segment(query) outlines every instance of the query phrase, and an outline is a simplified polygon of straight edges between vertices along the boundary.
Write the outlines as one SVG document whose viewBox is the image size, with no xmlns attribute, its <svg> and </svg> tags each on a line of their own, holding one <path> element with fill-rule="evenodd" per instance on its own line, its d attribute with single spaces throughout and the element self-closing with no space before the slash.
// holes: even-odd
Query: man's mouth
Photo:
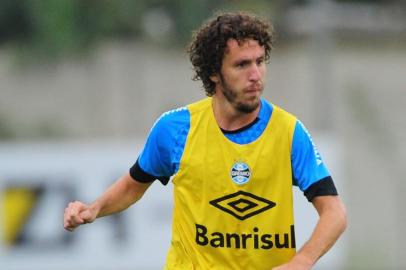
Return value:
<svg viewBox="0 0 406 270">
<path fill-rule="evenodd" d="M 259 83 L 254 83 L 249 86 L 246 88 L 246 92 L 249 93 L 261 92 L 262 90 L 262 83 L 258 82 Z"/>
<path fill-rule="evenodd" d="M 263 89 L 259 86 L 251 86 L 247 88 L 245 92 L 248 93 L 255 93 L 263 91 L 261 90 Z"/>
</svg>

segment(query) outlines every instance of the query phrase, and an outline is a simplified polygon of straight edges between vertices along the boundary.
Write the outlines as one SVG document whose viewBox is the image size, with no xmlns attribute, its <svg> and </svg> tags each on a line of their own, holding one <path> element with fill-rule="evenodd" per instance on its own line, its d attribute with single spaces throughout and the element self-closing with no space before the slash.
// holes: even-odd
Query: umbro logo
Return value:
<svg viewBox="0 0 406 270">
<path fill-rule="evenodd" d="M 221 197 L 213 200 L 209 202 L 213 206 L 241 220 L 244 220 L 261 213 L 265 211 L 274 207 L 276 203 L 247 192 L 242 191 L 238 191 L 238 192 Z"/>
</svg>

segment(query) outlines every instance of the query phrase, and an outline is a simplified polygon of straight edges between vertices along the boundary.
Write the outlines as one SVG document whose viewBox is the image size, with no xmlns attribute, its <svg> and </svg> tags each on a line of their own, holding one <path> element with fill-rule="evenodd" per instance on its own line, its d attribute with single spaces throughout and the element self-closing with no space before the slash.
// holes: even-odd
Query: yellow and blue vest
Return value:
<svg viewBox="0 0 406 270">
<path fill-rule="evenodd" d="M 173 179 L 174 195 L 173 235 L 165 269 L 269 269 L 288 261 L 295 253 L 295 245 L 293 209 L 291 151 L 293 135 L 297 118 L 275 106 L 268 124 L 262 134 L 253 142 L 246 144 L 237 144 L 229 140 L 218 127 L 212 109 L 211 97 L 187 106 L 190 113 L 190 127 L 178 170 Z"/>
</svg>

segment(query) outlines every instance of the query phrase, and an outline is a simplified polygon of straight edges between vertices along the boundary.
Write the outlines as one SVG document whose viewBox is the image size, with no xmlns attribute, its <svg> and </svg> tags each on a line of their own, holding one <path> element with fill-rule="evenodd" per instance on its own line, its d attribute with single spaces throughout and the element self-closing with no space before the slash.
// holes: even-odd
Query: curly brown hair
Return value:
<svg viewBox="0 0 406 270">
<path fill-rule="evenodd" d="M 194 33 L 192 40 L 187 50 L 192 64 L 194 68 L 195 74 L 192 80 L 201 80 L 207 96 L 212 96 L 215 92 L 215 84 L 209 77 L 220 72 L 223 58 L 227 45 L 228 39 L 234 39 L 241 42 L 247 39 L 252 39 L 257 41 L 265 50 L 265 60 L 269 60 L 271 50 L 273 46 L 274 38 L 274 31 L 271 23 L 254 15 L 240 12 L 236 13 L 223 13 L 210 20 Z"/>
</svg>

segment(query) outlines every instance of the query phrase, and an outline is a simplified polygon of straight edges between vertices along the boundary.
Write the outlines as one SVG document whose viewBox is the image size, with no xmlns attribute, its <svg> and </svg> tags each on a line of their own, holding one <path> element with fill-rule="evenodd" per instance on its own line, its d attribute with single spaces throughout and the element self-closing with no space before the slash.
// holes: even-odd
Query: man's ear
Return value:
<svg viewBox="0 0 406 270">
<path fill-rule="evenodd" d="M 217 84 L 218 82 L 219 84 L 220 79 L 219 81 L 219 76 L 216 74 L 214 74 L 209 77 L 211 81 Z"/>
</svg>

